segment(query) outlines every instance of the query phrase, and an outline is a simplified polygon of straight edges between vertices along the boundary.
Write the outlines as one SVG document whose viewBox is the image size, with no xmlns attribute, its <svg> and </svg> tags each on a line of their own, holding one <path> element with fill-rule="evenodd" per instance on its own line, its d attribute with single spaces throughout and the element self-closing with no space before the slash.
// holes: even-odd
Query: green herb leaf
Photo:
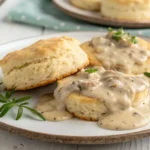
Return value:
<svg viewBox="0 0 150 150">
<path fill-rule="evenodd" d="M 17 112 L 16 120 L 19 120 L 21 117 L 23 113 L 23 108 L 20 106 L 18 109 L 18 114 Z"/>
<path fill-rule="evenodd" d="M 26 102 L 19 105 L 20 106 L 28 105 L 30 103 Z"/>
<path fill-rule="evenodd" d="M 14 99 L 13 97 L 12 102 L 15 103 L 16 101 L 15 97 Z"/>
<path fill-rule="evenodd" d="M 23 108 L 25 108 L 32 112 L 33 114 L 37 116 L 43 120 L 45 120 L 45 119 L 40 113 L 33 109 L 27 106 L 25 106 L 29 104 L 28 102 L 24 102 L 30 99 L 31 97 L 32 96 L 27 96 L 20 98 L 16 99 L 15 97 L 11 99 L 10 99 L 14 93 L 16 91 L 14 90 L 11 91 L 6 91 L 6 93 L 4 95 L 0 94 L 0 102 L 2 103 L 6 103 L 4 104 L 0 107 L 0 117 L 3 117 L 11 108 L 15 106 L 18 107 L 18 112 L 16 118 L 16 120 L 18 120 L 22 117 L 23 113 Z"/>
<path fill-rule="evenodd" d="M 0 99 L 6 101 L 7 103 L 7 99 L 4 95 L 0 94 Z"/>
<path fill-rule="evenodd" d="M 2 117 L 7 114 L 7 113 L 14 105 L 15 104 L 11 104 L 9 105 L 3 109 L 0 115 L 0 117 Z"/>
<path fill-rule="evenodd" d="M 0 85 L 4 84 L 2 83 L 4 82 L 0 82 Z"/>
<path fill-rule="evenodd" d="M 39 117 L 40 118 L 45 121 L 46 120 L 42 114 L 41 114 L 37 111 L 36 110 L 26 106 L 22 106 L 27 109 L 35 115 Z"/>
<path fill-rule="evenodd" d="M 108 31 L 112 32 L 114 30 L 110 27 L 109 26 Z"/>
<path fill-rule="evenodd" d="M 94 68 L 93 68 L 89 68 L 85 70 L 85 72 L 92 73 L 97 72 L 99 70 Z"/>
<path fill-rule="evenodd" d="M 1 112 L 6 108 L 13 104 L 12 102 L 8 102 L 10 103 L 3 104 L 0 108 L 0 112 Z"/>
<path fill-rule="evenodd" d="M 0 96 L 0 102 L 3 103 L 7 103 L 7 99 L 5 97 L 5 95 L 4 97 L 1 93 Z"/>
<path fill-rule="evenodd" d="M 6 98 L 8 99 L 14 94 L 15 90 L 11 90 L 13 91 L 7 91 L 5 95 Z"/>
<path fill-rule="evenodd" d="M 135 44 L 138 43 L 138 42 L 135 36 L 132 36 L 131 38 L 131 42 Z"/>
<path fill-rule="evenodd" d="M 123 29 L 124 28 L 121 28 L 117 30 L 117 32 L 116 30 L 112 36 L 112 38 L 118 41 L 122 38 L 124 38 L 122 37 L 126 34 L 125 33 Z"/>
<path fill-rule="evenodd" d="M 137 44 L 138 42 L 137 38 L 135 37 L 137 36 L 132 36 L 128 33 L 125 32 L 123 28 L 121 28 L 116 31 L 111 28 L 107 29 L 111 32 L 113 31 L 112 38 L 113 39 L 117 41 L 122 40 L 120 39 L 125 39 L 130 40 L 128 41 L 134 44 Z"/>
<path fill-rule="evenodd" d="M 14 101 L 17 103 L 23 102 L 28 100 L 32 97 L 30 96 L 25 96 L 27 97 L 23 97 L 16 100 Z"/>
<path fill-rule="evenodd" d="M 150 73 L 148 72 L 144 72 L 144 74 L 145 76 L 150 77 Z"/>
<path fill-rule="evenodd" d="M 7 101 L 2 99 L 0 99 L 0 102 L 3 103 L 7 103 Z"/>
</svg>

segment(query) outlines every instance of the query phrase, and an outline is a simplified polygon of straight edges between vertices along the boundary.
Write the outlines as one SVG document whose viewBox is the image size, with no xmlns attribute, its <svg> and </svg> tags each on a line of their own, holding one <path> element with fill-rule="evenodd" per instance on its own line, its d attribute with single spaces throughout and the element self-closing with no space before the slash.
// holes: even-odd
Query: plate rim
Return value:
<svg viewBox="0 0 150 150">
<path fill-rule="evenodd" d="M 82 14 L 77 13 L 70 10 L 64 7 L 59 4 L 59 0 L 53 0 L 53 2 L 57 8 L 68 15 L 77 19 L 78 19 L 89 22 L 89 23 L 93 23 L 103 25 L 115 27 L 119 27 L 123 26 L 121 27 L 134 28 L 149 28 L 150 26 L 150 21 L 146 22 L 148 21 L 137 22 L 127 21 L 125 20 L 121 21 L 118 19 L 114 19 L 106 17 L 104 17 L 101 19 L 97 19 L 90 16 L 89 16 Z"/>
<path fill-rule="evenodd" d="M 0 0 L 0 5 L 2 5 L 5 1 L 6 0 Z"/>
<path fill-rule="evenodd" d="M 49 142 L 59 143 L 68 144 L 104 144 L 112 144 L 116 143 L 125 142 L 131 141 L 137 139 L 148 137 L 150 136 L 150 129 L 142 131 L 125 134 L 116 135 L 102 136 L 87 136 L 89 137 L 83 136 L 76 136 L 58 135 L 42 133 L 34 131 L 29 131 L 31 130 L 24 129 L 11 125 L 5 124 L 7 123 L 0 122 L 0 129 L 1 129 L 10 133 L 21 136 L 32 139 L 37 140 Z"/>
<path fill-rule="evenodd" d="M 57 37 L 57 35 L 64 36 L 64 34 L 71 34 L 69 35 L 74 34 L 89 34 L 96 33 L 100 32 L 98 33 L 103 34 L 107 33 L 107 31 L 92 31 L 88 30 L 90 31 L 70 31 L 66 32 L 68 31 L 62 32 L 64 31 L 58 31 L 50 33 L 36 35 L 27 37 L 20 38 L 15 40 L 10 40 L 12 41 L 5 42 L 1 44 L 0 43 L 0 47 L 5 45 L 10 44 L 15 42 L 19 42 L 25 40 L 37 38 L 48 36 L 50 36 L 51 37 L 56 35 Z M 137 36 L 139 36 L 138 34 Z"/>
<path fill-rule="evenodd" d="M 114 143 L 125 142 L 133 140 L 150 136 L 150 129 L 135 132 L 131 133 L 121 134 L 116 135 L 98 136 L 77 136 L 63 135 L 59 135 L 44 133 L 42 133 L 25 129 L 11 125 L 8 124 L 1 121 L 0 122 L 0 129 L 11 133 L 14 134 L 26 137 L 32 139 L 50 142 L 60 143 L 69 144 L 109 144 Z M 67 34 L 71 35 L 72 34 L 81 34 L 86 33 L 88 34 L 97 33 L 96 31 L 78 31 L 76 32 L 69 32 L 53 33 L 36 36 L 33 36 L 16 40 L 2 44 L 1 43 L 0 47 L 9 44 L 11 44 L 16 42 L 20 42 L 26 40 L 31 40 L 35 38 L 40 38 L 47 36 L 56 36 L 60 35 L 61 36 Z M 98 31 L 100 32 L 99 33 L 106 33 L 104 32 Z"/>
</svg>

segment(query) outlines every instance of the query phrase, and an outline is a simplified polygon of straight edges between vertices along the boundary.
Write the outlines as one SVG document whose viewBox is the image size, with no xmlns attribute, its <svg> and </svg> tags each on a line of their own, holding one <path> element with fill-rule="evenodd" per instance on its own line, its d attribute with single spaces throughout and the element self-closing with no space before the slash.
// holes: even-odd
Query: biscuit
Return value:
<svg viewBox="0 0 150 150">
<path fill-rule="evenodd" d="M 70 0 L 71 4 L 81 9 L 90 10 L 99 11 L 100 9 L 101 0 Z"/>
<path fill-rule="evenodd" d="M 83 69 L 76 74 L 63 79 L 58 81 L 58 85 L 54 92 L 54 96 L 57 101 L 65 103 L 66 109 L 77 117 L 81 119 L 87 120 L 96 121 L 105 117 L 109 114 L 126 110 L 134 108 L 140 107 L 146 104 L 149 105 L 149 84 L 147 80 L 141 77 L 130 75 L 125 74 L 120 72 L 110 70 L 106 70 L 101 67 L 95 66 L 91 68 Z"/>
<path fill-rule="evenodd" d="M 67 110 L 75 116 L 83 120 L 93 121 L 97 121 L 101 114 L 105 114 L 107 111 L 107 109 L 103 103 L 99 100 L 82 95 L 78 93 L 73 93 L 69 95 L 66 100 L 66 106 Z"/>
<path fill-rule="evenodd" d="M 52 38 L 45 40 L 41 40 L 21 50 L 15 51 L 8 54 L 2 59 L 0 63 L 1 65 L 4 76 L 3 81 L 4 85 L 7 90 L 10 90 L 15 88 L 15 90 L 26 90 L 46 85 L 54 82 L 65 77 L 75 73 L 79 70 L 88 65 L 89 63 L 88 57 L 80 47 L 79 45 L 80 43 L 79 41 L 73 38 L 67 37 L 62 37 L 58 38 Z"/>
<path fill-rule="evenodd" d="M 98 121 L 100 117 L 101 118 L 104 117 L 105 113 L 106 115 L 109 110 L 106 108 L 105 104 L 100 101 L 100 100 L 89 97 L 76 93 L 72 93 L 67 97 L 66 102 L 66 107 L 68 111 L 78 118 L 83 120 L 94 121 Z M 133 102 L 132 106 L 135 107 L 142 103 L 144 101 L 148 94 L 148 89 L 144 91 L 136 94 L 135 98 Z"/>
<path fill-rule="evenodd" d="M 150 1 L 148 0 L 102 0 L 101 3 L 101 14 L 105 17 L 113 18 L 114 19 L 118 19 L 124 21 L 124 20 L 127 21 L 146 21 L 150 20 Z"/>
<path fill-rule="evenodd" d="M 97 56 L 96 58 L 95 52 L 95 48 L 92 46 L 91 41 L 90 41 L 83 43 L 81 46 L 82 49 L 86 52 L 88 56 L 90 61 L 90 65 L 95 66 L 101 66 L 105 68 L 106 69 L 104 65 L 104 62 L 99 60 Z M 150 72 L 150 55 L 147 60 L 141 64 L 136 64 L 138 63 L 133 64 L 133 67 L 132 65 L 130 73 L 126 72 L 125 73 L 131 74 L 135 75 L 142 74 L 145 72 Z M 136 38 L 138 39 L 138 44 L 140 48 L 141 46 L 141 49 L 146 49 L 149 53 L 150 49 L 150 43 L 140 38 Z M 116 70 L 121 72 L 125 72 L 119 69 L 122 67 L 115 65 L 117 66 L 113 66 L 113 64 L 110 64 L 110 68 L 108 69 Z M 99 47 L 99 48 L 103 48 L 100 44 Z M 111 51 L 115 53 L 115 50 L 111 49 L 113 50 Z M 123 56 L 121 56 L 119 57 L 123 59 Z M 99 53 L 98 55 L 100 55 Z M 126 65 L 125 63 L 124 65 Z"/>
</svg>

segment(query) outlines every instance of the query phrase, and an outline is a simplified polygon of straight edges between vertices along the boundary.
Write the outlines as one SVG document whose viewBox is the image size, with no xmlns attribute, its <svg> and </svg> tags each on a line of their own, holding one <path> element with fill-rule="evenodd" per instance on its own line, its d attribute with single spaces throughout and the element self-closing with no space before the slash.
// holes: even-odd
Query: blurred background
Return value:
<svg viewBox="0 0 150 150">
<path fill-rule="evenodd" d="M 33 25 L 29 25 L 25 23 L 16 21 L 11 19 L 11 15 L 15 10 L 15 13 L 21 13 L 17 9 L 19 5 L 22 5 L 22 2 L 25 0 L 5 0 L 0 6 L 0 44 L 1 44 L 15 40 L 23 38 L 26 38 L 32 36 L 37 36 L 43 34 L 43 28 L 41 27 L 36 27 Z M 2 1 L 3 0 L 0 0 L 0 4 Z M 46 33 L 48 32 L 46 31 L 44 32 Z M 28 10 L 29 9 L 25 10 L 28 11 Z M 21 7 L 20 9 L 22 9 Z"/>
<path fill-rule="evenodd" d="M 108 26 L 99 25 L 93 24 L 73 18 L 69 16 L 61 11 L 53 4 L 52 0 L 0 0 L 1 4 L 0 9 L 0 44 L 2 44 L 10 41 L 33 36 L 37 36 L 43 34 L 47 34 L 55 32 L 78 31 L 96 31 L 100 32 L 103 31 L 107 31 Z M 141 36 L 150 37 L 150 29 L 146 28 L 148 29 L 126 29 L 133 34 Z"/>
</svg>

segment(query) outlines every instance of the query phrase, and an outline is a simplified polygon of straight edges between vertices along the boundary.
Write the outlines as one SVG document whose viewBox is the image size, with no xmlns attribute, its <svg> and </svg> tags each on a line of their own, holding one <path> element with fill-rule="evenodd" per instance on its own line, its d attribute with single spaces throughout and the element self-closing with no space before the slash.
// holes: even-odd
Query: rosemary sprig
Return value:
<svg viewBox="0 0 150 150">
<path fill-rule="evenodd" d="M 98 71 L 98 69 L 90 68 L 89 68 L 84 71 L 88 73 L 93 73 Z"/>
<path fill-rule="evenodd" d="M 6 115 L 8 113 L 10 109 L 14 107 L 18 107 L 18 111 L 16 116 L 16 120 L 18 120 L 22 117 L 23 113 L 23 110 L 26 109 L 30 111 L 30 112 L 38 117 L 43 120 L 45 120 L 45 119 L 39 112 L 34 109 L 27 106 L 29 103 L 25 101 L 28 101 L 31 97 L 32 96 L 27 96 L 19 98 L 18 99 L 14 97 L 12 98 L 13 95 L 15 91 L 13 90 L 11 91 L 6 91 L 5 94 L 0 94 L 0 102 L 3 103 L 4 103 L 0 108 L 0 117 L 2 117 Z"/>
<path fill-rule="evenodd" d="M 150 73 L 148 72 L 144 72 L 144 75 L 150 78 Z"/>
<path fill-rule="evenodd" d="M 130 33 L 126 33 L 123 29 L 123 28 L 118 29 L 117 31 L 112 29 L 113 28 L 108 28 L 109 33 L 110 32 L 113 32 L 112 36 L 112 40 L 113 39 L 117 41 L 121 40 L 122 39 L 126 39 L 130 42 L 134 44 L 137 44 L 138 42 L 137 38 L 135 37 L 137 36 L 131 36 Z"/>
</svg>

